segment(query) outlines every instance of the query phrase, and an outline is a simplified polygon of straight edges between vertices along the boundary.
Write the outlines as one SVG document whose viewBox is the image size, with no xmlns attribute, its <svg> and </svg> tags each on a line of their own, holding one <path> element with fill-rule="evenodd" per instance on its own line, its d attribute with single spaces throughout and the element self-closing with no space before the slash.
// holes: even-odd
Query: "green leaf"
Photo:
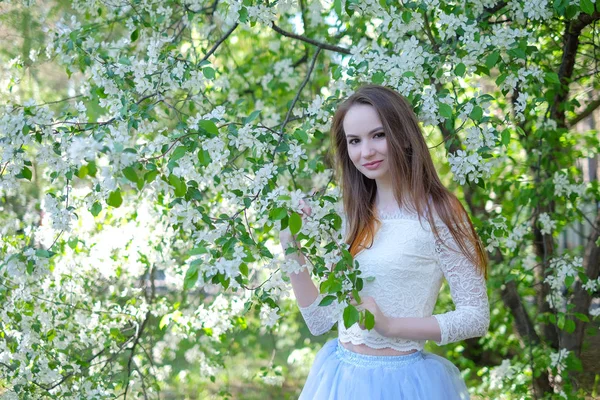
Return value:
<svg viewBox="0 0 600 400">
<path fill-rule="evenodd" d="M 274 209 L 270 211 L 269 216 L 270 219 L 276 221 L 276 220 L 280 220 L 287 216 L 287 210 L 284 208 L 279 207 Z"/>
<path fill-rule="evenodd" d="M 450 105 L 443 103 L 439 103 L 439 107 L 440 115 L 448 119 L 452 117 L 452 108 Z"/>
<path fill-rule="evenodd" d="M 215 71 L 214 69 L 210 67 L 205 67 L 207 68 L 203 68 L 203 72 L 204 76 L 208 79 L 214 79 L 215 77 Z"/>
<path fill-rule="evenodd" d="M 368 330 L 370 330 L 374 328 L 375 324 L 375 320 L 374 316 L 369 310 L 365 310 L 365 328 Z"/>
<path fill-rule="evenodd" d="M 170 184 L 175 188 L 175 196 L 180 197 L 184 196 L 187 191 L 187 187 L 185 182 L 184 179 L 177 176 L 173 174 L 171 174 L 168 179 Z"/>
<path fill-rule="evenodd" d="M 558 74 L 554 72 L 547 72 L 545 75 L 545 81 L 549 83 L 558 84 L 560 83 L 560 80 Z"/>
<path fill-rule="evenodd" d="M 96 176 L 97 171 L 97 167 L 95 162 L 93 161 L 91 162 L 89 162 L 87 166 L 88 172 L 87 172 L 89 176 L 94 177 Z"/>
<path fill-rule="evenodd" d="M 94 203 L 90 209 L 90 211 L 94 217 L 98 216 L 98 215 L 102 209 L 102 205 L 98 201 L 94 202 Z"/>
<path fill-rule="evenodd" d="M 244 119 L 243 123 L 246 124 L 248 124 L 256 119 L 259 115 L 261 111 L 262 110 L 254 110 L 249 116 L 245 118 Z"/>
<path fill-rule="evenodd" d="M 573 333 L 575 331 L 576 325 L 574 321 L 570 319 L 567 319 L 565 322 L 564 330 L 569 333 Z"/>
<path fill-rule="evenodd" d="M 198 122 L 199 127 L 209 133 L 209 134 L 216 135 L 219 133 L 218 128 L 215 123 L 209 120 L 202 120 Z"/>
<path fill-rule="evenodd" d="M 334 0 L 334 9 L 339 19 L 342 15 L 342 1 L 340 0 Z"/>
<path fill-rule="evenodd" d="M 376 72 L 372 77 L 372 83 L 377 84 L 379 84 L 378 85 L 383 83 L 385 79 L 385 73 L 383 72 Z"/>
<path fill-rule="evenodd" d="M 345 328 L 347 329 L 359 321 L 360 316 L 358 311 L 353 305 L 349 305 L 344 309 L 343 314 L 343 319 Z"/>
<path fill-rule="evenodd" d="M 37 249 L 35 253 L 36 256 L 42 258 L 50 258 L 52 254 L 47 250 L 43 249 Z"/>
<path fill-rule="evenodd" d="M 463 63 L 459 63 L 455 68 L 455 70 L 454 71 L 457 76 L 463 77 L 466 71 L 466 67 Z"/>
<path fill-rule="evenodd" d="M 130 36 L 131 42 L 135 42 L 139 37 L 139 29 L 135 29 L 131 34 Z"/>
<path fill-rule="evenodd" d="M 591 15 L 593 14 L 595 10 L 595 6 L 593 2 L 590 0 L 581 0 L 580 2 L 581 10 L 585 13 L 589 15 Z"/>
<path fill-rule="evenodd" d="M 124 176 L 129 180 L 135 183 L 137 183 L 139 179 L 139 178 L 136 173 L 134 168 L 132 166 L 128 166 L 122 170 Z"/>
<path fill-rule="evenodd" d="M 184 278 L 184 290 L 188 290 L 194 287 L 198 279 L 199 274 L 198 273 L 198 265 L 196 264 L 192 264 L 188 269 Z"/>
<path fill-rule="evenodd" d="M 336 296 L 330 295 L 328 295 L 323 298 L 319 304 L 319 306 L 327 306 L 331 304 L 335 299 L 336 301 Z"/>
<path fill-rule="evenodd" d="M 309 138 L 306 132 L 306 131 L 300 129 L 296 129 L 293 136 L 294 136 L 294 138 L 303 143 L 308 143 L 308 140 Z"/>
<path fill-rule="evenodd" d="M 23 167 L 22 171 L 21 169 L 21 174 L 23 178 L 28 180 L 31 181 L 32 177 L 32 172 L 29 168 L 25 167 Z"/>
<path fill-rule="evenodd" d="M 173 162 L 174 161 L 178 160 L 183 157 L 186 153 L 187 152 L 187 148 L 184 146 L 178 146 L 172 153 L 170 158 L 169 160 Z"/>
<path fill-rule="evenodd" d="M 565 285 L 567 288 L 571 287 L 574 282 L 575 278 L 574 276 L 570 275 L 565 278 Z"/>
<path fill-rule="evenodd" d="M 584 322 L 590 322 L 589 318 L 585 314 L 579 313 L 574 313 L 574 316 L 580 320 Z"/>
<path fill-rule="evenodd" d="M 200 149 L 198 153 L 198 159 L 199 161 L 202 166 L 206 166 L 209 165 L 212 160 L 208 151 L 203 149 Z"/>
<path fill-rule="evenodd" d="M 116 208 L 120 207 L 123 201 L 121 194 L 121 192 L 119 188 L 116 189 L 116 190 L 110 193 L 108 198 L 107 200 L 107 204 L 111 206 Z"/>
<path fill-rule="evenodd" d="M 500 54 L 496 51 L 487 56 L 485 61 L 485 65 L 486 65 L 488 69 L 490 69 L 495 66 L 500 57 Z"/>
<path fill-rule="evenodd" d="M 81 179 L 86 178 L 84 177 L 88 175 L 88 172 L 89 170 L 87 165 L 82 165 L 77 172 L 76 175 L 78 177 Z"/>
<path fill-rule="evenodd" d="M 502 145 L 507 146 L 510 142 L 510 131 L 507 129 L 505 129 L 501 134 L 501 141 Z"/>
<path fill-rule="evenodd" d="M 153 170 L 146 172 L 144 175 L 144 180 L 148 183 L 152 182 L 156 177 L 159 173 L 159 171 L 157 170 Z"/>
<path fill-rule="evenodd" d="M 289 224 L 290 232 L 294 235 L 299 232 L 302 226 L 302 219 L 301 217 L 298 213 L 294 212 L 290 216 L 289 220 Z"/>
<path fill-rule="evenodd" d="M 480 122 L 483 117 L 483 111 L 481 107 L 477 106 L 475 106 L 472 111 L 470 115 L 470 118 L 474 120 Z"/>
<path fill-rule="evenodd" d="M 249 273 L 248 265 L 245 263 L 241 263 L 239 268 L 240 272 L 240 273 L 246 277 L 248 277 Z"/>
<path fill-rule="evenodd" d="M 165 314 L 161 319 L 159 325 L 159 329 L 161 329 L 162 330 L 165 326 L 169 324 L 170 320 L 170 314 Z"/>
</svg>

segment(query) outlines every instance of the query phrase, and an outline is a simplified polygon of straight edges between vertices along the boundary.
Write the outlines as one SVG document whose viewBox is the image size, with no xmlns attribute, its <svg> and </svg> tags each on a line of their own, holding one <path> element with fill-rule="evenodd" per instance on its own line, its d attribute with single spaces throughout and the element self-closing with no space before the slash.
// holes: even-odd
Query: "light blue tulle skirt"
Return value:
<svg viewBox="0 0 600 400">
<path fill-rule="evenodd" d="M 445 358 L 427 352 L 419 351 L 408 355 L 392 356 L 376 356 L 359 354 L 345 349 L 337 338 L 327 342 L 317 354 L 299 400 L 399 400 L 403 399 L 418 400 L 442 400 L 469 399 L 469 395 L 464 381 L 457 367 Z"/>
</svg>

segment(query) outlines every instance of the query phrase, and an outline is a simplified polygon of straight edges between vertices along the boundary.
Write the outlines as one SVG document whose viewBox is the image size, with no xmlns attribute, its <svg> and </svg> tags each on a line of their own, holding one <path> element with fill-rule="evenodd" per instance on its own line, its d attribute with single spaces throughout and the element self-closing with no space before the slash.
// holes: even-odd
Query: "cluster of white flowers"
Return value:
<svg viewBox="0 0 600 400">
<path fill-rule="evenodd" d="M 201 145 L 201 148 L 209 152 L 212 161 L 206 168 L 204 174 L 205 176 L 210 177 L 217 175 L 221 173 L 222 169 L 226 164 L 231 151 L 227 147 L 225 141 L 220 137 L 219 136 L 204 140 Z"/>
<path fill-rule="evenodd" d="M 539 223 L 541 226 L 541 233 L 544 235 L 552 235 L 554 231 L 556 228 L 557 222 L 551 219 L 550 215 L 547 213 L 541 213 L 539 216 Z"/>
<path fill-rule="evenodd" d="M 571 352 L 566 349 L 562 348 L 558 352 L 552 353 L 550 354 L 551 364 L 550 366 L 553 368 L 556 368 L 559 373 L 563 371 L 566 367 L 566 360 Z"/>
<path fill-rule="evenodd" d="M 217 366 L 210 362 L 205 354 L 198 345 L 194 345 L 193 347 L 189 349 L 184 353 L 184 357 L 187 362 L 194 365 L 200 369 L 200 373 L 204 376 L 214 376 L 218 370 Z"/>
<path fill-rule="evenodd" d="M 311 104 L 306 108 L 306 112 L 309 116 L 314 117 L 316 121 L 322 123 L 327 121 L 330 116 L 327 110 L 324 106 L 324 101 L 321 95 L 317 95 L 313 100 Z"/>
<path fill-rule="evenodd" d="M 591 279 L 587 278 L 589 279 L 582 285 L 583 289 L 587 290 L 590 294 L 592 294 L 596 292 L 600 286 L 600 277 L 596 280 Z"/>
<path fill-rule="evenodd" d="M 500 365 L 492 369 L 490 373 L 490 387 L 493 389 L 501 389 L 504 385 L 504 380 L 510 379 L 514 376 L 515 372 L 514 368 L 508 359 L 504 359 Z"/>
<path fill-rule="evenodd" d="M 298 84 L 300 76 L 294 71 L 293 64 L 293 60 L 289 58 L 278 61 L 273 65 L 274 75 L 279 77 L 280 81 L 287 83 L 291 88 L 295 88 Z"/>
<path fill-rule="evenodd" d="M 266 304 L 263 304 L 260 311 L 260 318 L 264 327 L 273 327 L 281 317 L 277 312 L 279 309 L 273 308 Z"/>
<path fill-rule="evenodd" d="M 483 158 L 480 154 L 476 153 L 469 154 L 463 150 L 459 150 L 454 154 L 449 154 L 449 161 L 451 170 L 454 175 L 454 179 L 463 186 L 467 180 L 476 183 L 481 179 L 489 178 L 491 171 L 491 165 L 485 162 Z"/>
<path fill-rule="evenodd" d="M 456 30 L 460 28 L 460 29 L 465 30 L 467 27 L 467 17 L 463 14 L 456 15 L 454 14 L 447 14 L 443 12 L 441 8 L 438 8 L 436 14 L 439 19 L 438 23 L 441 29 L 439 29 L 441 39 L 445 40 L 448 38 L 452 38 L 456 36 Z"/>
<path fill-rule="evenodd" d="M 240 152 L 248 148 L 253 150 L 258 158 L 261 158 L 272 151 L 272 147 L 263 141 L 259 140 L 258 136 L 266 130 L 258 127 L 258 129 L 250 125 L 246 125 L 237 130 L 237 137 L 232 134 L 228 135 L 229 145 L 236 147 Z"/>
<path fill-rule="evenodd" d="M 585 193 L 587 185 L 584 183 L 571 183 L 567 173 L 563 171 L 556 171 L 553 177 L 554 191 L 555 196 L 562 196 L 569 197 L 575 192 L 578 196 L 582 196 Z"/>
<path fill-rule="evenodd" d="M 67 155 L 69 160 L 73 165 L 78 166 L 83 165 L 84 161 L 91 161 L 95 160 L 96 154 L 102 149 L 103 145 L 95 140 L 92 136 L 84 136 L 74 136 L 67 146 Z"/>
<path fill-rule="evenodd" d="M 42 209 L 50 218 L 52 228 L 58 231 L 70 231 L 72 222 L 76 218 L 73 212 L 65 207 L 64 203 L 59 203 L 56 197 L 49 194 L 46 194 L 41 205 Z"/>
<path fill-rule="evenodd" d="M 275 8 L 260 4 L 262 5 L 252 6 L 245 7 L 247 8 L 248 16 L 251 20 L 255 20 L 259 22 L 264 25 L 269 26 L 276 20 Z"/>
<path fill-rule="evenodd" d="M 520 92 L 515 103 L 514 109 L 515 115 L 515 119 L 518 121 L 524 121 L 525 118 L 524 113 L 527 106 L 527 101 L 529 97 L 529 94 L 525 92 Z"/>
<path fill-rule="evenodd" d="M 562 306 L 564 298 L 562 291 L 566 284 L 566 279 L 569 277 L 576 278 L 579 272 L 582 271 L 583 258 L 579 257 L 562 256 L 550 260 L 548 274 L 544 280 L 550 287 L 551 292 L 547 295 L 546 299 L 552 308 L 556 309 Z"/>
<path fill-rule="evenodd" d="M 295 260 L 296 259 L 286 257 L 282 263 L 281 264 L 281 269 L 286 275 L 295 274 L 296 274 L 309 267 L 305 264 L 302 265 Z"/>
<path fill-rule="evenodd" d="M 307 160 L 308 158 L 304 147 L 298 144 L 297 142 L 291 141 L 289 144 L 289 149 L 287 153 L 288 157 L 288 163 L 293 169 L 297 169 L 299 166 L 300 160 Z"/>
<path fill-rule="evenodd" d="M 510 231 L 508 237 L 506 238 L 505 245 L 511 251 L 516 249 L 518 245 L 522 242 L 523 237 L 524 237 L 528 230 L 528 224 L 524 223 L 514 227 L 512 231 Z"/>
<path fill-rule="evenodd" d="M 488 124 L 482 124 L 478 126 L 473 126 L 466 129 L 466 136 L 464 141 L 467 151 L 476 151 L 480 148 L 484 147 L 488 147 L 492 148 L 496 142 L 495 129 Z"/>
<path fill-rule="evenodd" d="M 284 376 L 282 374 L 282 368 L 281 366 L 277 366 L 272 369 L 273 374 L 269 374 L 261 375 L 260 378 L 266 385 L 273 386 L 277 386 L 281 387 L 283 384 L 285 380 Z"/>
<path fill-rule="evenodd" d="M 506 218 L 503 216 L 499 216 L 490 220 L 489 221 L 492 228 L 487 239 L 487 243 L 486 250 L 490 252 L 499 247 L 503 238 L 504 234 L 508 229 L 506 222 Z"/>
<path fill-rule="evenodd" d="M 226 332 L 233 328 L 232 318 L 240 314 L 244 307 L 244 302 L 242 298 L 234 297 L 230 301 L 220 293 L 208 308 L 203 304 L 198 307 L 194 314 L 194 318 L 191 319 L 191 326 L 196 329 L 210 329 L 212 333 L 211 339 L 218 341 L 220 335 Z"/>
<path fill-rule="evenodd" d="M 520 23 L 525 23 L 527 19 L 545 21 L 553 16 L 551 3 L 547 0 L 529 0 L 524 2 L 516 0 L 509 1 L 509 8 L 514 19 Z"/>
</svg>

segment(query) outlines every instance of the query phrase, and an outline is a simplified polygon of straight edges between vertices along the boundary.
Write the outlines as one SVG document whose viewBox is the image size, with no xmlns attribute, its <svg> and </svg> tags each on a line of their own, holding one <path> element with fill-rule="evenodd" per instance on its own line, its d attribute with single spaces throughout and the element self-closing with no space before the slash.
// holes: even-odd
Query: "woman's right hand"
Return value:
<svg viewBox="0 0 600 400">
<path fill-rule="evenodd" d="M 279 234 L 280 240 L 281 245 L 284 251 L 288 248 L 288 244 L 296 241 L 296 236 L 290 233 L 289 226 L 282 230 L 281 230 Z M 306 216 L 311 215 L 312 209 L 303 201 L 305 200 L 300 200 L 299 204 L 301 207 L 301 212 L 300 214 L 303 221 L 304 222 Z"/>
</svg>

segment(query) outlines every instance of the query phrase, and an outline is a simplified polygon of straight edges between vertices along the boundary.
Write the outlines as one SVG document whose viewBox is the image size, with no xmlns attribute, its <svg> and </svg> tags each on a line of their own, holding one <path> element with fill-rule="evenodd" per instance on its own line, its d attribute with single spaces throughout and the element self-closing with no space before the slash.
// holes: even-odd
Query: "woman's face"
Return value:
<svg viewBox="0 0 600 400">
<path fill-rule="evenodd" d="M 387 142 L 381 121 L 374 107 L 364 104 L 354 104 L 347 112 L 343 122 L 343 126 L 346 137 L 348 152 L 350 158 L 356 168 L 367 177 L 371 179 L 380 179 L 388 175 L 389 167 L 387 156 Z M 378 162 L 374 165 L 368 165 L 374 162 Z"/>
</svg>

